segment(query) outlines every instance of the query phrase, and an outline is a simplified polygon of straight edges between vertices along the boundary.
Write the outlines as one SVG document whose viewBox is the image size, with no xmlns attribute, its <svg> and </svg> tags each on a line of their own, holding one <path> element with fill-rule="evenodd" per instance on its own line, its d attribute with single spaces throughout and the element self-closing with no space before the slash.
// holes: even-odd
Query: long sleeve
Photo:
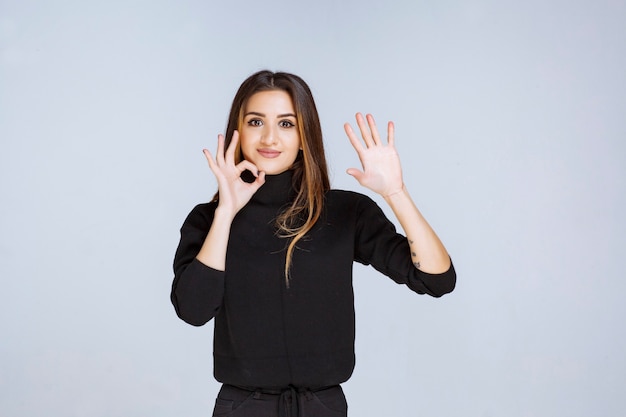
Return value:
<svg viewBox="0 0 626 417">
<path fill-rule="evenodd" d="M 215 204 L 208 203 L 196 206 L 188 216 L 180 230 L 181 236 L 174 260 L 174 279 L 171 292 L 171 300 L 179 317 L 187 323 L 197 326 L 201 326 L 213 318 L 221 308 L 224 292 L 224 272 L 213 269 L 201 263 L 196 257 L 205 239 L 212 222 Z"/>
<path fill-rule="evenodd" d="M 456 274 L 452 263 L 446 272 L 439 274 L 432 274 L 421 271 L 414 266 L 411 258 L 409 245 L 406 237 L 396 232 L 395 226 L 388 220 L 378 205 L 368 197 L 363 196 L 356 208 L 355 260 L 366 265 L 372 265 L 375 269 L 388 276 L 399 284 L 405 284 L 412 290 L 420 294 L 428 294 L 434 297 L 439 297 L 454 290 L 456 281 Z"/>
</svg>

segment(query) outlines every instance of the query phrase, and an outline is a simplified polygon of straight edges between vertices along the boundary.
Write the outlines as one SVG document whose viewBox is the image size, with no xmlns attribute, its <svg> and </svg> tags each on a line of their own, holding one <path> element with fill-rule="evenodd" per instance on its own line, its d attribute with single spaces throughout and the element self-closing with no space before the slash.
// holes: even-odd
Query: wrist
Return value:
<svg viewBox="0 0 626 417">
<path fill-rule="evenodd" d="M 218 205 L 215 210 L 214 215 L 214 221 L 231 223 L 234 218 L 237 212 L 229 208 Z"/>
<path fill-rule="evenodd" d="M 404 184 L 404 182 L 401 187 L 399 189 L 395 189 L 382 195 L 385 200 L 389 199 L 395 196 L 397 196 L 401 194 L 406 192 L 406 188 Z"/>
</svg>

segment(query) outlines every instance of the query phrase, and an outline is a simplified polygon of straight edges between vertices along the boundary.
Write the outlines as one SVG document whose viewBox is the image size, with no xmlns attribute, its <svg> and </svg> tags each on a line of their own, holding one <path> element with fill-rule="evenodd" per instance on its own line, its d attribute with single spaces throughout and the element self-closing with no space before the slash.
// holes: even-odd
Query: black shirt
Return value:
<svg viewBox="0 0 626 417">
<path fill-rule="evenodd" d="M 233 220 L 227 251 L 225 272 L 212 269 L 195 259 L 210 228 L 217 202 L 197 205 L 188 216 L 181 229 L 181 238 L 174 260 L 174 279 L 171 298 L 179 318 L 198 327 L 215 317 L 214 352 L 214 373 L 217 380 L 228 384 L 248 387 L 281 388 L 289 386 L 312 388 L 335 385 L 347 381 L 354 368 L 354 338 L 355 334 L 352 271 L 353 261 L 372 266 L 398 283 L 407 285 L 413 291 L 438 297 L 453 290 L 457 278 L 453 266 L 443 274 L 430 274 L 420 271 L 413 266 L 407 239 L 398 233 L 379 207 L 368 197 L 355 192 L 331 190 L 326 193 L 323 214 L 311 231 L 297 243 L 291 266 L 289 286 L 286 285 L 284 273 L 287 240 L 276 235 L 275 217 L 293 198 L 290 171 L 279 175 L 266 177 L 266 182 Z"/>
</svg>

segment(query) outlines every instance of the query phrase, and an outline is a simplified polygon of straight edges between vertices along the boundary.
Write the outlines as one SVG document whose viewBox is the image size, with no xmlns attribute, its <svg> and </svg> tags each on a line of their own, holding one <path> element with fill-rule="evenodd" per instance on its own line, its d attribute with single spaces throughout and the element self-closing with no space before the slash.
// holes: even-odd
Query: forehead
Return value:
<svg viewBox="0 0 626 417">
<path fill-rule="evenodd" d="M 248 100 L 245 107 L 245 112 L 257 112 L 270 115 L 273 114 L 278 114 L 295 113 L 293 103 L 291 98 L 287 92 L 280 90 L 270 90 L 268 91 L 263 91 L 253 94 Z"/>
</svg>

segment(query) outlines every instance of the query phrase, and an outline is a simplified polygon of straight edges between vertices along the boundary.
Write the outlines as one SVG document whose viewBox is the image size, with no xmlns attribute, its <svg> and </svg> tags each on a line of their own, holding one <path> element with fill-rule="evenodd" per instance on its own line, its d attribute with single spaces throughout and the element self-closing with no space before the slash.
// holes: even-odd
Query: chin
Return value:
<svg viewBox="0 0 626 417">
<path fill-rule="evenodd" d="M 259 170 L 265 172 L 266 175 L 277 175 L 282 173 L 290 169 L 292 167 L 290 166 L 277 166 L 273 164 L 268 164 L 264 165 L 260 164 L 257 166 Z"/>
</svg>

